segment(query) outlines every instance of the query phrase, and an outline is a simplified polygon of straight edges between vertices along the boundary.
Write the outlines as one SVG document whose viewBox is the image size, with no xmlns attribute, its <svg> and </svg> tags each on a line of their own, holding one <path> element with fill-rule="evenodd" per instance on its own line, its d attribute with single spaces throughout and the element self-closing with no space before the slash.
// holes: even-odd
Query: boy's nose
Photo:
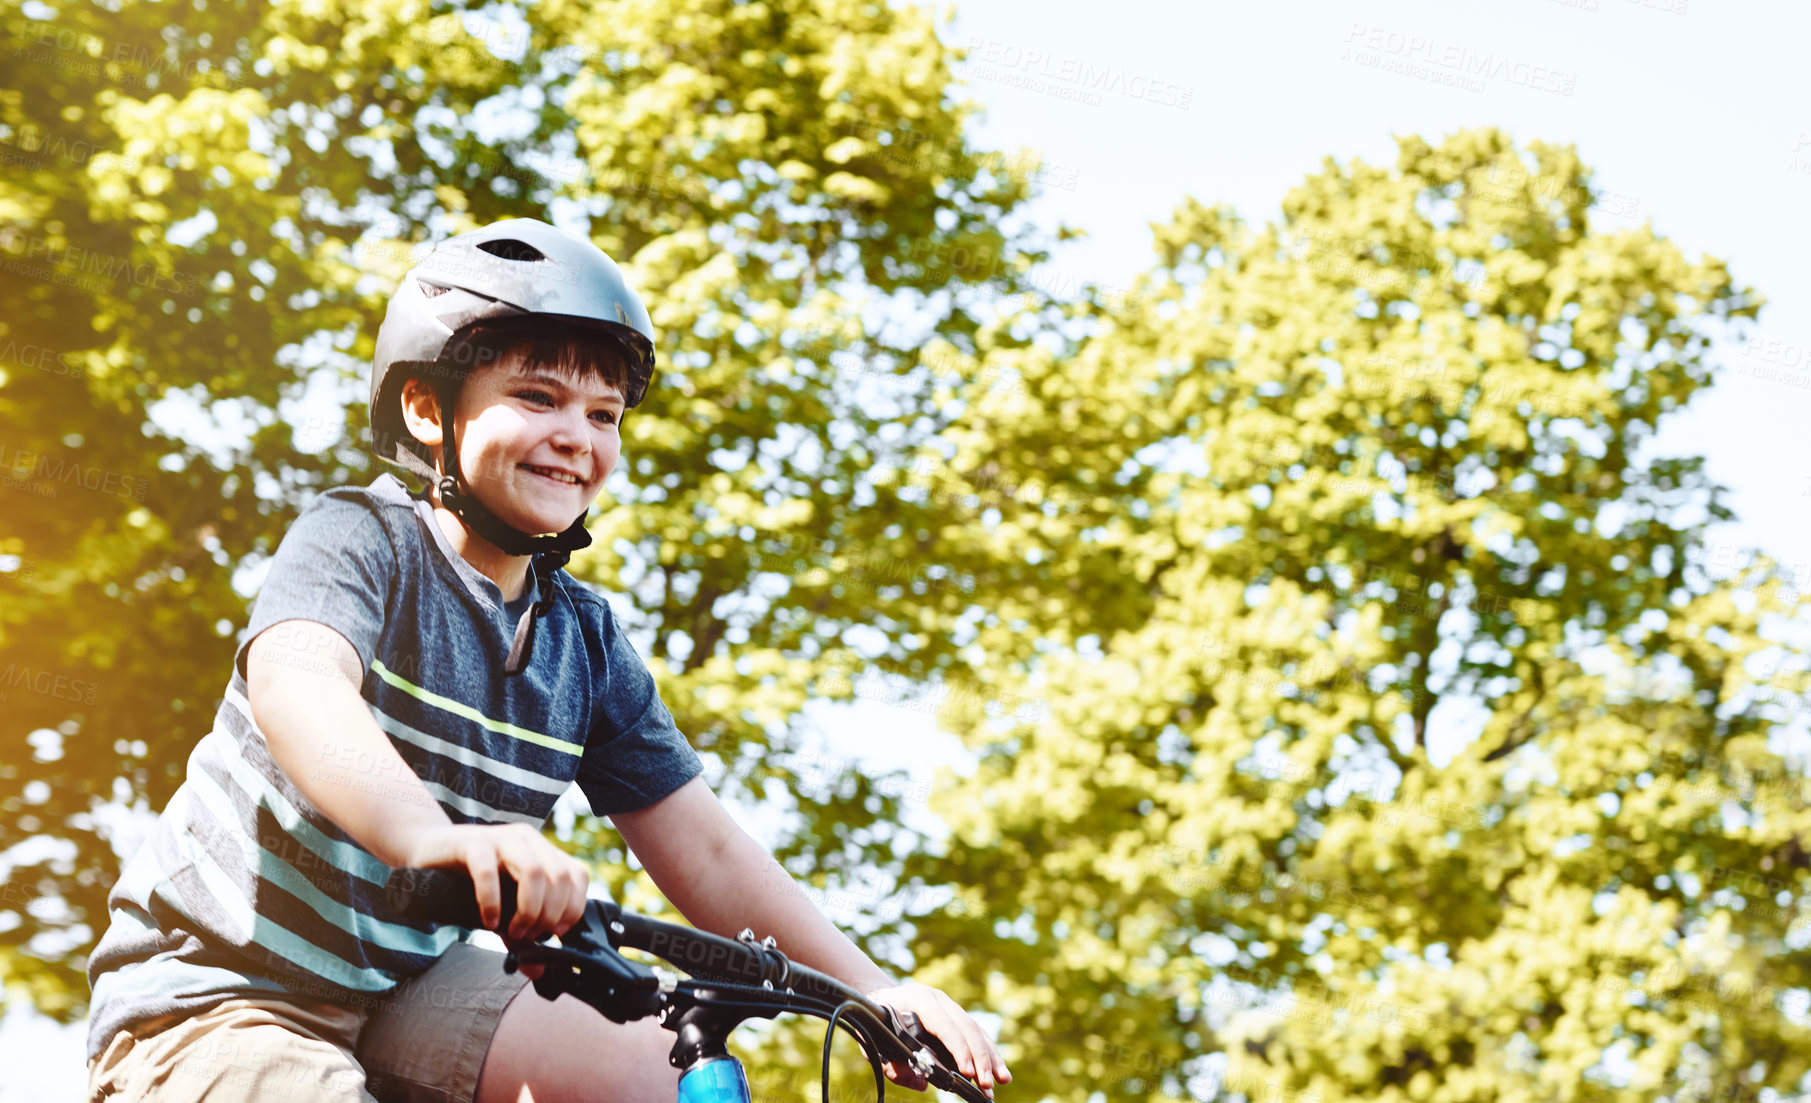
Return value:
<svg viewBox="0 0 1811 1103">
<path fill-rule="evenodd" d="M 584 410 L 581 409 L 565 413 L 555 421 L 551 435 L 551 442 L 557 447 L 571 451 L 583 451 L 588 449 L 589 439 Z"/>
</svg>

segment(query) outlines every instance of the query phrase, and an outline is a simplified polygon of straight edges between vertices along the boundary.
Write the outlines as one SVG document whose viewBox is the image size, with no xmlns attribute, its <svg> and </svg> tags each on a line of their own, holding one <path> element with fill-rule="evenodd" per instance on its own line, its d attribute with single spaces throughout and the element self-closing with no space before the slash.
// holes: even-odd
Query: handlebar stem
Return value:
<svg viewBox="0 0 1811 1103">
<path fill-rule="evenodd" d="M 727 1048 L 727 1037 L 748 1015 L 739 1011 L 724 1011 L 702 1004 L 694 1004 L 666 1017 L 663 1024 L 677 1035 L 669 1055 L 669 1062 L 677 1069 L 688 1070 L 707 1061 L 729 1056 Z"/>
</svg>

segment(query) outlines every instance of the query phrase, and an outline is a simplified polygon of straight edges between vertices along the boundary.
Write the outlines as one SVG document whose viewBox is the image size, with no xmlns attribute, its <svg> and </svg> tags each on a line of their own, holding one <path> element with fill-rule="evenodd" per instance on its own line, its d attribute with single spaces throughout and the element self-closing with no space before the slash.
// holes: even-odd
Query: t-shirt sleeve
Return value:
<svg viewBox="0 0 1811 1103">
<path fill-rule="evenodd" d="M 235 660 L 242 675 L 250 643 L 265 630 L 284 621 L 298 619 L 318 622 L 337 631 L 356 648 L 362 667 L 369 671 L 379 640 L 395 577 L 395 555 L 381 521 L 367 504 L 351 494 L 332 492 L 322 495 L 304 509 L 283 537 L 251 611 L 250 623 Z"/>
<path fill-rule="evenodd" d="M 606 655 L 605 687 L 597 721 L 588 736 L 576 781 L 596 816 L 641 810 L 665 797 L 702 772 L 702 762 L 675 725 L 673 717 L 660 698 L 653 677 L 606 605 L 603 643 Z"/>
</svg>

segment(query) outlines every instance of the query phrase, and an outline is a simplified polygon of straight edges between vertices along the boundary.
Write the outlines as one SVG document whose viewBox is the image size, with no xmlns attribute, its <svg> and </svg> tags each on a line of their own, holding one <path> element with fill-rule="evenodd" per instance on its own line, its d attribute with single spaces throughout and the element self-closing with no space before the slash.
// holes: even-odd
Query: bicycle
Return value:
<svg viewBox="0 0 1811 1103">
<path fill-rule="evenodd" d="M 878 1101 L 884 1099 L 883 1061 L 910 1067 L 929 1084 L 972 1103 L 992 1103 L 979 1087 L 956 1072 L 953 1054 L 913 1016 L 875 1003 L 838 980 L 787 960 L 771 936 L 759 940 L 746 928 L 734 940 L 623 910 L 611 900 L 588 899 L 582 920 L 562 935 L 558 947 L 540 941 L 516 946 L 505 956 L 504 969 L 512 973 L 525 964 L 543 967 L 533 984 L 536 994 L 550 1001 L 569 993 L 615 1023 L 624 1023 L 652 1015 L 677 1036 L 668 1059 L 681 1072 L 676 1103 L 752 1103 L 746 1072 L 726 1048 L 728 1035 L 748 1019 L 798 1012 L 827 1020 L 821 1098 L 829 1103 L 830 1050 L 838 1025 L 861 1042 L 875 1076 Z M 456 871 L 397 869 L 385 885 L 390 908 L 407 919 L 482 929 L 472 879 Z M 692 979 L 621 956 L 623 947 L 643 951 L 685 971 Z M 507 927 L 515 909 L 515 883 L 503 874 L 501 930 Z"/>
</svg>

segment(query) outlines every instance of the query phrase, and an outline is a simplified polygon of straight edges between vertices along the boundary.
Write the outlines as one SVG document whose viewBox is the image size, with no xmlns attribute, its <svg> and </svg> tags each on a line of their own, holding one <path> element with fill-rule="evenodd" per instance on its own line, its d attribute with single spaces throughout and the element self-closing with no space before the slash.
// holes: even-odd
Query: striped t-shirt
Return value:
<svg viewBox="0 0 1811 1103">
<path fill-rule="evenodd" d="M 194 1014 L 235 995 L 274 995 L 352 1003 L 370 999 L 423 971 L 466 932 L 400 920 L 384 906 L 383 887 L 390 869 L 320 814 L 272 759 L 247 703 L 244 664 L 248 644 L 267 629 L 280 644 L 287 620 L 315 621 L 337 630 L 356 648 L 365 670 L 361 692 L 377 723 L 454 823 L 546 823 L 556 800 L 575 781 L 599 817 L 648 807 L 702 770 L 607 603 L 563 571 L 553 573 L 554 603 L 536 623 L 531 663 L 518 676 L 502 674 L 518 617 L 535 592 L 505 607 L 499 588 L 453 551 L 427 503 L 412 496 L 396 477 L 384 474 L 369 487 L 328 490 L 307 507 L 285 535 L 263 584 L 216 719 L 190 756 L 185 779 L 109 895 L 110 925 L 87 964 L 92 991 L 88 1053 L 91 1061 L 121 1027 L 167 1013 Z M 354 772 L 376 800 L 398 792 L 401 779 L 331 743 L 318 749 L 320 768 Z M 326 672 L 326 660 L 297 648 L 278 651 Z"/>
</svg>

